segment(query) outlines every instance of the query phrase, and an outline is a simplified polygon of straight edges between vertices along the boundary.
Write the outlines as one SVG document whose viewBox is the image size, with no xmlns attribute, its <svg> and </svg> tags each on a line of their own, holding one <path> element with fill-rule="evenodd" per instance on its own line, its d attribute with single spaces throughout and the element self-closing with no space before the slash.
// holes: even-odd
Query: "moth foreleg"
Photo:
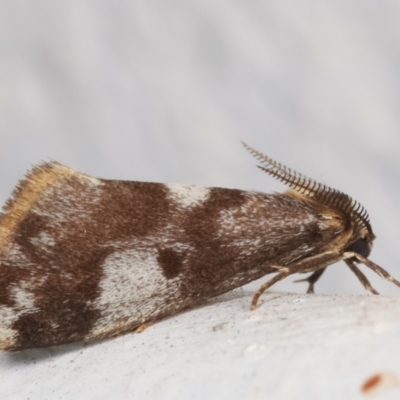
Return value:
<svg viewBox="0 0 400 400">
<path fill-rule="evenodd" d="M 313 294 L 314 292 L 314 286 L 325 270 L 327 268 L 323 268 L 312 273 L 311 275 L 304 279 L 297 280 L 295 281 L 296 283 L 301 282 L 308 282 L 309 284 L 307 291 L 307 294 Z"/>
<path fill-rule="evenodd" d="M 277 282 L 292 274 L 298 273 L 316 272 L 325 269 L 329 265 L 343 258 L 338 252 L 325 252 L 293 263 L 286 266 L 271 266 L 279 272 L 275 277 L 263 284 L 253 297 L 251 305 L 251 310 L 255 309 L 259 298 L 262 294 L 267 289 Z"/>
<path fill-rule="evenodd" d="M 367 290 L 376 295 L 380 294 L 371 286 L 371 285 L 368 279 L 353 262 L 349 259 L 344 259 L 345 262 L 351 270 L 357 277 L 366 290 Z"/>
<path fill-rule="evenodd" d="M 348 259 L 356 258 L 359 262 L 363 263 L 363 264 L 371 269 L 380 276 L 385 279 L 391 282 L 400 287 L 400 282 L 394 278 L 385 270 L 373 262 L 357 253 L 353 252 L 348 252 L 344 253 L 343 258 Z"/>
</svg>

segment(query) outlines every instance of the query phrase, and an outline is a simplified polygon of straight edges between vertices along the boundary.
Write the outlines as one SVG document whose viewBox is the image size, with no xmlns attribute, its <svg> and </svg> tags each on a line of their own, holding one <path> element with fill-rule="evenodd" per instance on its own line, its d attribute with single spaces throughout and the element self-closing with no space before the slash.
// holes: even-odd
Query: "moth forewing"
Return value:
<svg viewBox="0 0 400 400">
<path fill-rule="evenodd" d="M 33 169 L 20 184 L 5 207 L 0 226 L 4 234 L 0 252 L 0 280 L 3 288 L 0 298 L 0 348 L 11 350 L 47 346 L 81 340 L 109 337 L 133 330 L 144 323 L 172 314 L 273 272 L 272 265 L 286 265 L 320 251 L 337 235 L 331 225 L 320 226 L 320 207 L 316 204 L 283 194 L 268 194 L 238 190 L 169 184 L 105 180 L 90 177 L 55 163 L 45 163 Z M 305 246 L 310 236 L 315 240 Z"/>
</svg>

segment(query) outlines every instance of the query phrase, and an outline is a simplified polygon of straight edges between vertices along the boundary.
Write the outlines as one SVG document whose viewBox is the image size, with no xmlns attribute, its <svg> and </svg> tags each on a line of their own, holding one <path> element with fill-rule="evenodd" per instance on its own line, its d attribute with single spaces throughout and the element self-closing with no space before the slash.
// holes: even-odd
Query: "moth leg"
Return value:
<svg viewBox="0 0 400 400">
<path fill-rule="evenodd" d="M 351 270 L 357 277 L 364 287 L 365 289 L 369 291 L 375 295 L 379 294 L 371 285 L 368 279 L 367 278 L 360 270 L 351 260 L 352 259 L 346 259 L 345 262 Z"/>
<path fill-rule="evenodd" d="M 360 262 L 371 269 L 380 276 L 385 279 L 393 283 L 399 287 L 400 287 L 400 282 L 394 278 L 385 270 L 373 262 L 357 253 L 353 252 L 348 252 L 344 253 L 344 258 L 348 259 L 355 258 Z"/>
<path fill-rule="evenodd" d="M 253 310 L 256 308 L 257 304 L 259 298 L 262 294 L 265 291 L 274 284 L 281 280 L 285 278 L 290 274 L 289 271 L 285 271 L 278 274 L 268 281 L 262 285 L 253 297 L 250 309 Z"/>
<path fill-rule="evenodd" d="M 323 253 L 315 255 L 293 263 L 286 266 L 273 265 L 270 267 L 275 269 L 279 272 L 289 272 L 289 274 L 300 273 L 305 273 L 318 271 L 325 268 L 329 265 L 334 263 L 344 258 L 350 258 L 345 256 L 335 251 L 328 251 Z"/>
<path fill-rule="evenodd" d="M 307 294 L 313 294 L 314 292 L 314 286 L 325 270 L 327 268 L 323 268 L 312 273 L 311 275 L 306 278 L 294 281 L 297 283 L 300 282 L 308 282 L 309 284 L 309 286 L 307 290 Z"/>
<path fill-rule="evenodd" d="M 324 252 L 326 253 L 319 254 L 294 263 L 287 266 L 271 266 L 279 272 L 275 277 L 263 284 L 253 297 L 251 305 L 251 310 L 254 310 L 256 308 L 257 302 L 262 293 L 274 284 L 279 281 L 283 279 L 289 275 L 296 273 L 303 273 L 320 271 L 321 269 L 325 269 L 328 265 L 333 263 L 343 258 L 343 256 L 337 252 Z"/>
</svg>

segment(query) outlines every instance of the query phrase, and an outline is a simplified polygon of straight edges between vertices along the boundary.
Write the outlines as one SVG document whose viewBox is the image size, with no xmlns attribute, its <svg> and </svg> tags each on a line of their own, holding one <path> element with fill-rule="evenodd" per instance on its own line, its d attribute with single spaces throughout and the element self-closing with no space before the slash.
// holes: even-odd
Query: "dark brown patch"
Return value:
<svg viewBox="0 0 400 400">
<path fill-rule="evenodd" d="M 43 347 L 61 343 L 65 343 L 82 340 L 88 334 L 100 315 L 100 311 L 93 308 L 91 304 L 98 295 L 98 284 L 102 274 L 98 269 L 110 252 L 109 249 L 85 254 L 87 258 L 81 265 L 73 264 L 73 270 L 64 265 L 63 273 L 56 273 L 51 271 L 51 263 L 46 266 L 43 262 L 40 275 L 44 277 L 48 274 L 48 278 L 40 287 L 36 287 L 34 291 L 36 312 L 22 315 L 11 327 L 19 332 L 14 350 L 26 348 Z M 69 261 L 60 248 L 60 265 L 63 265 L 63 259 Z M 66 279 L 64 273 L 69 273 L 72 278 Z"/>
<path fill-rule="evenodd" d="M 178 253 L 172 249 L 168 248 L 164 249 L 160 249 L 158 252 L 157 260 L 161 268 L 164 275 L 167 279 L 172 279 L 176 277 L 181 273 L 182 269 L 182 265 L 183 259 L 182 255 Z"/>
<path fill-rule="evenodd" d="M 164 225 L 169 216 L 168 213 L 170 206 L 167 196 L 167 190 L 164 185 L 155 183 L 120 181 L 103 181 L 107 184 L 103 188 L 103 194 L 100 202 L 97 207 L 98 211 L 95 215 L 96 221 L 100 230 L 107 231 L 107 237 L 111 239 L 119 239 L 135 237 L 144 237 L 155 231 L 159 227 Z"/>
<path fill-rule="evenodd" d="M 218 237 L 217 233 L 219 228 L 218 218 L 222 210 L 230 210 L 239 208 L 245 201 L 244 192 L 239 190 L 212 188 L 208 198 L 204 203 L 199 206 L 194 208 L 184 216 L 183 225 L 185 233 L 181 239 L 187 241 L 196 249 L 190 255 L 188 262 L 188 275 L 186 278 L 187 282 L 185 286 L 185 291 L 192 283 L 196 295 L 200 285 L 205 290 L 208 281 L 209 290 L 214 290 L 213 286 L 215 282 L 220 282 L 224 277 L 232 275 L 235 269 L 235 261 L 237 252 L 235 249 L 226 247 L 229 243 L 229 238 L 222 237 Z M 189 295 L 186 291 L 185 295 Z"/>
<path fill-rule="evenodd" d="M 29 211 L 18 227 L 14 235 L 14 240 L 20 247 L 31 262 L 37 264 L 42 264 L 47 257 L 46 252 L 41 248 L 34 244 L 31 240 L 36 237 L 45 230 L 47 226 L 51 225 L 51 220 L 47 217 L 34 214 Z"/>
<path fill-rule="evenodd" d="M 38 312 L 31 314 L 24 315 L 13 324 L 13 329 L 18 330 L 18 340 L 15 346 L 17 349 L 22 348 L 43 347 L 61 343 L 65 343 L 82 340 L 89 331 L 100 315 L 99 311 L 92 309 L 88 303 L 88 298 L 95 298 L 94 294 L 97 286 L 97 279 L 92 280 L 90 276 L 82 276 L 80 282 L 67 282 L 54 276 L 42 287 L 44 294 L 36 301 L 35 306 L 39 308 Z M 89 262 L 96 265 L 100 260 L 94 255 L 93 259 Z M 98 258 L 104 259 L 104 255 L 97 255 Z"/>
<path fill-rule="evenodd" d="M 13 298 L 10 294 L 10 290 L 14 287 L 18 287 L 18 282 L 26 278 L 27 272 L 27 266 L 21 265 L 17 265 L 6 257 L 0 257 L 0 285 L 1 289 L 0 294 L 0 304 L 6 306 L 11 307 L 15 306 L 15 302 Z M 35 236 L 41 232 L 45 218 L 42 219 L 29 213 L 21 223 L 14 235 L 14 239 L 17 244 L 23 248 L 23 252 L 25 256 L 31 262 L 37 263 L 41 260 L 38 256 L 38 252 L 40 253 L 41 249 L 39 249 L 30 242 L 31 237 Z"/>
</svg>

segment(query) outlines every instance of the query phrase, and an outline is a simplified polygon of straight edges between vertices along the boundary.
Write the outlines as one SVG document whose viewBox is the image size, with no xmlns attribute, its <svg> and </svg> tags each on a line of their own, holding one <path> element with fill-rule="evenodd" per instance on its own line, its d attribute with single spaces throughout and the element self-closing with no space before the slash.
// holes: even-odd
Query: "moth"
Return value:
<svg viewBox="0 0 400 400">
<path fill-rule="evenodd" d="M 254 294 L 252 305 L 254 309 L 262 292 L 277 282 L 294 273 L 312 273 L 305 279 L 309 284 L 308 293 L 312 293 L 316 282 L 327 266 L 343 259 L 368 291 L 377 294 L 356 264 L 362 263 L 386 279 L 400 286 L 386 271 L 368 259 L 374 237 L 367 211 L 347 195 L 303 176 L 245 145 L 261 164 L 261 170 L 287 184 L 290 188 L 288 192 L 268 194 L 252 191 L 185 185 L 99 179 L 75 171 L 57 162 L 43 163 L 33 168 L 18 185 L 4 207 L 0 220 L 0 348 L 4 350 L 19 350 L 106 338 L 132 331 L 144 325 L 181 311 L 268 274 L 276 274 Z"/>
</svg>

